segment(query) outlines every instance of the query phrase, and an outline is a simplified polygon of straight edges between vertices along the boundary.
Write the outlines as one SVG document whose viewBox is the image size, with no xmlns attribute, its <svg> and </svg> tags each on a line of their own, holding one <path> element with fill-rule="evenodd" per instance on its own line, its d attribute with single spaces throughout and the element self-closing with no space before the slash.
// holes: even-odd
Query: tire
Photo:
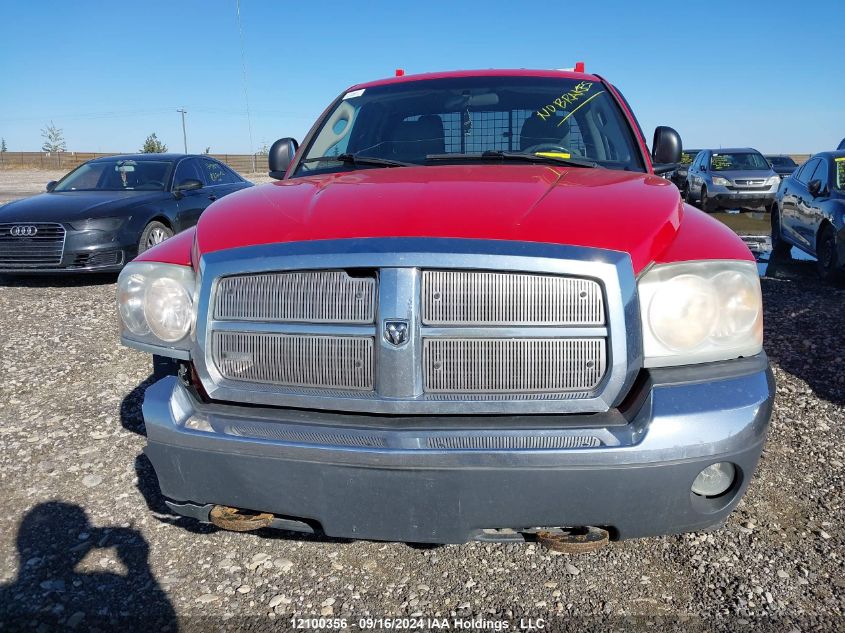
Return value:
<svg viewBox="0 0 845 633">
<path fill-rule="evenodd" d="M 139 241 L 138 252 L 140 254 L 160 243 L 173 236 L 173 231 L 166 225 L 158 221 L 152 221 L 143 230 Z"/>
<path fill-rule="evenodd" d="M 826 225 L 822 230 L 818 238 L 816 250 L 817 258 L 817 269 L 819 277 L 824 281 L 830 283 L 842 283 L 845 279 L 845 262 L 840 261 L 835 231 L 832 226 Z"/>
<path fill-rule="evenodd" d="M 691 199 L 689 191 L 689 187 L 687 183 L 685 183 L 681 189 L 681 195 L 683 200 L 687 203 L 691 203 Z"/>
<path fill-rule="evenodd" d="M 703 211 L 709 213 L 713 211 L 712 206 L 710 202 L 707 198 L 707 193 L 706 186 L 702 185 L 700 197 L 699 208 Z"/>
<path fill-rule="evenodd" d="M 791 245 L 786 242 L 783 238 L 781 230 L 780 212 L 776 202 L 770 208 L 771 233 L 772 253 L 771 257 L 785 259 L 791 256 Z"/>
</svg>

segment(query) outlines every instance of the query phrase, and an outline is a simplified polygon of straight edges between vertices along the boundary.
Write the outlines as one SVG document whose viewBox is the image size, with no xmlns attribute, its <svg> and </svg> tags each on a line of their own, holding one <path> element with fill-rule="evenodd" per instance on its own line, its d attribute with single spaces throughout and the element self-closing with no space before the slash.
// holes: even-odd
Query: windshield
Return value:
<svg viewBox="0 0 845 633">
<path fill-rule="evenodd" d="M 331 160 L 333 156 L 380 159 L 413 164 L 443 164 L 449 157 L 432 160 L 428 156 L 447 154 L 462 157 L 463 162 L 485 152 L 510 152 L 559 159 L 586 159 L 610 168 L 645 171 L 632 130 L 603 84 L 576 79 L 492 76 L 407 81 L 348 92 L 322 121 L 294 175 L 305 175 L 379 166 L 347 160 Z"/>
<path fill-rule="evenodd" d="M 748 170 L 752 171 L 759 170 L 770 171 L 771 167 L 764 157 L 760 153 L 752 152 L 720 153 L 713 152 L 711 159 L 711 169 L 715 171 L 731 171 Z"/>
<path fill-rule="evenodd" d="M 845 157 L 839 157 L 834 159 L 835 171 L 835 188 L 838 190 L 845 190 Z"/>
<path fill-rule="evenodd" d="M 796 167 L 797 165 L 790 157 L 786 156 L 772 156 L 768 158 L 769 162 L 774 166 L 791 167 Z"/>
<path fill-rule="evenodd" d="M 60 181 L 53 191 L 119 191 L 132 190 L 161 191 L 165 189 L 173 163 L 168 161 L 107 160 L 86 163 L 71 172 Z"/>
<path fill-rule="evenodd" d="M 684 166 L 691 164 L 699 152 L 699 150 L 691 150 L 682 152 L 681 161 L 681 165 Z"/>
</svg>

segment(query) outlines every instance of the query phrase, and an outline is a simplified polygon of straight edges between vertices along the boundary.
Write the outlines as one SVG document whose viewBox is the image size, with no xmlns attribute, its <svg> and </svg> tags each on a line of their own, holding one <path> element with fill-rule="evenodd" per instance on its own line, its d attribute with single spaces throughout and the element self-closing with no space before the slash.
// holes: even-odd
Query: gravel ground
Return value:
<svg viewBox="0 0 845 633">
<path fill-rule="evenodd" d="M 845 532 L 843 528 L 845 417 L 845 329 L 845 292 L 816 282 L 811 263 L 795 262 L 771 269 L 763 284 L 766 307 L 766 345 L 778 380 L 777 399 L 768 446 L 746 497 L 721 531 L 614 543 L 590 556 L 553 555 L 535 545 L 472 544 L 434 548 L 299 536 L 282 532 L 229 533 L 168 515 L 149 463 L 142 454 L 145 439 L 139 406 L 150 375 L 150 357 L 117 344 L 113 277 L 70 279 L 0 279 L 0 496 L 7 508 L 0 516 L 0 631 L 19 628 L 30 622 L 88 630 L 111 627 L 109 618 L 119 618 L 121 628 L 152 627 L 154 617 L 164 623 L 177 617 L 180 630 L 227 628 L 271 629 L 287 623 L 290 615 L 347 617 L 421 614 L 425 616 L 544 617 L 559 627 L 663 629 L 671 624 L 686 630 L 831 630 L 845 628 Z"/>
</svg>

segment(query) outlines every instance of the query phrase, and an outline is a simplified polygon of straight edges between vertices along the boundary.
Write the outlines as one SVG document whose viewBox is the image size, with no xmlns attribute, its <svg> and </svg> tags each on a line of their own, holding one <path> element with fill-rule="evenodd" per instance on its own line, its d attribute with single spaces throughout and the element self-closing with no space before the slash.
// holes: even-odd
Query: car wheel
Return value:
<svg viewBox="0 0 845 633">
<path fill-rule="evenodd" d="M 817 256 L 817 270 L 820 278 L 824 281 L 834 283 L 842 282 L 845 278 L 844 262 L 840 261 L 835 232 L 831 226 L 826 226 L 822 231 L 818 239 L 816 252 Z"/>
<path fill-rule="evenodd" d="M 681 195 L 684 201 L 688 203 L 692 202 L 690 200 L 689 187 L 687 183 L 684 183 L 684 184 L 681 189 Z"/>
<path fill-rule="evenodd" d="M 788 258 L 791 253 L 791 245 L 786 242 L 783 238 L 781 230 L 781 225 L 780 214 L 777 203 L 773 203 L 770 209 L 771 233 L 772 253 L 771 257 Z"/>
<path fill-rule="evenodd" d="M 711 207 L 710 202 L 707 197 L 707 193 L 706 186 L 702 185 L 700 199 L 700 203 L 699 205 L 700 209 L 706 212 L 711 212 Z"/>
<path fill-rule="evenodd" d="M 141 235 L 139 242 L 138 252 L 141 253 L 173 236 L 173 231 L 164 224 L 158 221 L 153 221 L 147 225 Z"/>
</svg>

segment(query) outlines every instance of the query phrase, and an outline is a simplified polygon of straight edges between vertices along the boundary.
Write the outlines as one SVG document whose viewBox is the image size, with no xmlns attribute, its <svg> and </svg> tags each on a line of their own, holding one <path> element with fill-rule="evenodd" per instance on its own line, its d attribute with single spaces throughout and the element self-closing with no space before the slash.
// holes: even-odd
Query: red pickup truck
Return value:
<svg viewBox="0 0 845 633">
<path fill-rule="evenodd" d="M 267 526 L 345 537 L 437 543 L 538 538 L 566 544 L 578 539 L 620 539 L 703 529 L 722 522 L 745 493 L 765 441 L 775 386 L 762 345 L 762 301 L 754 258 L 729 229 L 683 202 L 672 183 L 656 175 L 677 167 L 682 142 L 672 128 L 657 127 L 651 151 L 621 92 L 598 75 L 561 71 L 489 70 L 401 76 L 350 87 L 326 109 L 301 144 L 287 137 L 274 143 L 268 161 L 276 182 L 236 193 L 212 204 L 196 226 L 147 251 L 124 269 L 117 284 L 123 343 L 179 362 L 179 371 L 147 388 L 143 408 L 150 458 L 172 511 L 235 530 Z"/>
</svg>

